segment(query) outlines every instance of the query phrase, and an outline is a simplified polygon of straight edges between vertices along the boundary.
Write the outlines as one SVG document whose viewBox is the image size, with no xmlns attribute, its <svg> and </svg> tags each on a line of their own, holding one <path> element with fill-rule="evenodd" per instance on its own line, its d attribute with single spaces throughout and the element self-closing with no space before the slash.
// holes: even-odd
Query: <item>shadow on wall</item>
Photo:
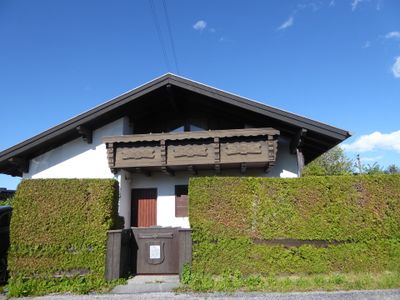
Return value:
<svg viewBox="0 0 400 300">
<path fill-rule="evenodd" d="M 298 171 L 297 159 L 296 155 L 290 154 L 290 142 L 287 138 L 279 137 L 278 144 L 278 150 L 276 164 L 267 175 L 267 177 L 283 177 L 288 178 L 293 177 L 297 177 Z"/>
</svg>

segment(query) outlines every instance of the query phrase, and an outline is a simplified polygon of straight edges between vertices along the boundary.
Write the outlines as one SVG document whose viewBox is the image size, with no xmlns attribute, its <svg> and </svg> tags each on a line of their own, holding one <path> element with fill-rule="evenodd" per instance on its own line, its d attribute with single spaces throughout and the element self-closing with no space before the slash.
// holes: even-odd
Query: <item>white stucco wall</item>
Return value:
<svg viewBox="0 0 400 300">
<path fill-rule="evenodd" d="M 175 185 L 187 185 L 190 174 L 185 172 L 179 172 L 174 176 L 170 176 L 160 173 L 156 173 L 149 177 L 139 174 L 132 174 L 130 185 L 131 189 L 138 188 L 157 188 L 157 226 L 170 226 L 188 228 L 190 227 L 188 217 L 183 217 L 175 218 Z"/>
<path fill-rule="evenodd" d="M 103 137 L 107 136 L 127 134 L 132 132 L 127 118 L 122 118 L 93 131 L 93 144 L 88 144 L 80 138 L 76 139 L 49 151 L 31 160 L 28 173 L 23 174 L 23 178 L 114 178 L 119 181 L 120 189 L 119 214 L 125 218 L 125 227 L 129 229 L 131 218 L 131 190 L 135 188 L 156 188 L 158 193 L 157 202 L 157 226 L 180 226 L 186 228 L 190 227 L 188 217 L 180 218 L 175 218 L 175 185 L 186 185 L 191 174 L 186 172 L 177 172 L 175 176 L 170 176 L 159 173 L 154 173 L 149 177 L 139 174 L 133 174 L 123 170 L 114 175 L 109 169 L 107 160 L 106 149 L 102 141 Z M 269 173 L 258 170 L 248 169 L 245 176 L 272 177 L 297 177 L 298 169 L 296 156 L 289 153 L 289 140 L 280 136 L 276 163 Z M 236 170 L 222 170 L 221 176 L 242 176 L 238 169 Z M 215 176 L 214 171 L 202 171 L 196 176 Z"/>
<path fill-rule="evenodd" d="M 98 129 L 93 132 L 93 141 L 90 145 L 81 138 L 76 139 L 64 144 L 30 160 L 29 172 L 23 174 L 23 179 L 30 178 L 34 179 L 37 178 L 114 178 L 114 174 L 110 170 L 108 166 L 105 144 L 101 141 L 104 136 L 122 135 L 124 131 L 124 119 L 119 119 Z"/>
<path fill-rule="evenodd" d="M 275 166 L 271 169 L 269 173 L 263 176 L 272 177 L 291 178 L 298 177 L 298 171 L 297 156 L 290 153 L 290 141 L 288 138 L 280 137 L 278 144 L 278 150 L 276 162 Z"/>
<path fill-rule="evenodd" d="M 131 214 L 131 186 L 132 174 L 126 171 L 122 170 L 118 172 L 118 174 L 117 179 L 119 183 L 120 190 L 118 191 L 120 192 L 119 197 L 120 197 L 119 202 L 119 215 L 124 217 L 125 224 L 125 228 L 129 228 L 130 226 Z"/>
</svg>

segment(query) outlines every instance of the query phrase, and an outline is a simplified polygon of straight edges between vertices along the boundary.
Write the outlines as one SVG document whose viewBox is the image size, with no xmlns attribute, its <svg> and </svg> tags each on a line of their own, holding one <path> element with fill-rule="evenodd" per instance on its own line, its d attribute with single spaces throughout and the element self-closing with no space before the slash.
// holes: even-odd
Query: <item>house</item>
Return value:
<svg viewBox="0 0 400 300">
<path fill-rule="evenodd" d="M 187 206 L 187 185 L 190 176 L 251 176 L 296 177 L 301 174 L 303 166 L 350 136 L 349 132 L 329 125 L 237 96 L 172 74 L 166 74 L 14 146 L 0 153 L 0 173 L 26 178 L 115 178 L 119 181 L 120 193 L 119 213 L 125 218 L 125 227 L 173 226 L 186 228 L 190 227 Z"/>
</svg>

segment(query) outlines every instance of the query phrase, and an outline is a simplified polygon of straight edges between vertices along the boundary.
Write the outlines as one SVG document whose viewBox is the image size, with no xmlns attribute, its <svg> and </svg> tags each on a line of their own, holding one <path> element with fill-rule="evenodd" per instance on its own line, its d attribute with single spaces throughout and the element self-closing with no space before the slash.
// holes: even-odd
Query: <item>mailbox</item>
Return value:
<svg viewBox="0 0 400 300">
<path fill-rule="evenodd" d="M 133 258 L 136 263 L 136 274 L 179 274 L 179 228 L 169 227 L 154 227 L 138 228 L 134 227 L 132 229 L 134 236 Z"/>
</svg>

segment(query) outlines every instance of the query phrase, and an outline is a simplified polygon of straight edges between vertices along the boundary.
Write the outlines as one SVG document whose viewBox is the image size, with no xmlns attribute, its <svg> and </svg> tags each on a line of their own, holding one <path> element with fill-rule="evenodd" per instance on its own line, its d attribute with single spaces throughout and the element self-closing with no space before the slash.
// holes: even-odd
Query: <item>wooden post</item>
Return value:
<svg viewBox="0 0 400 300">
<path fill-rule="evenodd" d="M 302 175 L 305 163 L 304 162 L 304 156 L 301 150 L 302 149 L 296 149 L 297 162 L 298 166 L 298 176 L 301 177 Z"/>
<path fill-rule="evenodd" d="M 131 272 L 132 268 L 131 255 L 132 233 L 131 229 L 121 229 L 119 230 L 111 230 L 107 232 L 107 249 L 106 256 L 105 275 L 105 279 L 109 281 L 120 278 L 127 278 Z"/>
<path fill-rule="evenodd" d="M 179 229 L 179 271 L 180 277 L 182 274 L 184 265 L 187 264 L 191 265 L 192 261 L 192 237 L 191 235 L 192 231 L 191 229 L 187 229 L 181 228 L 183 229 Z"/>
</svg>

